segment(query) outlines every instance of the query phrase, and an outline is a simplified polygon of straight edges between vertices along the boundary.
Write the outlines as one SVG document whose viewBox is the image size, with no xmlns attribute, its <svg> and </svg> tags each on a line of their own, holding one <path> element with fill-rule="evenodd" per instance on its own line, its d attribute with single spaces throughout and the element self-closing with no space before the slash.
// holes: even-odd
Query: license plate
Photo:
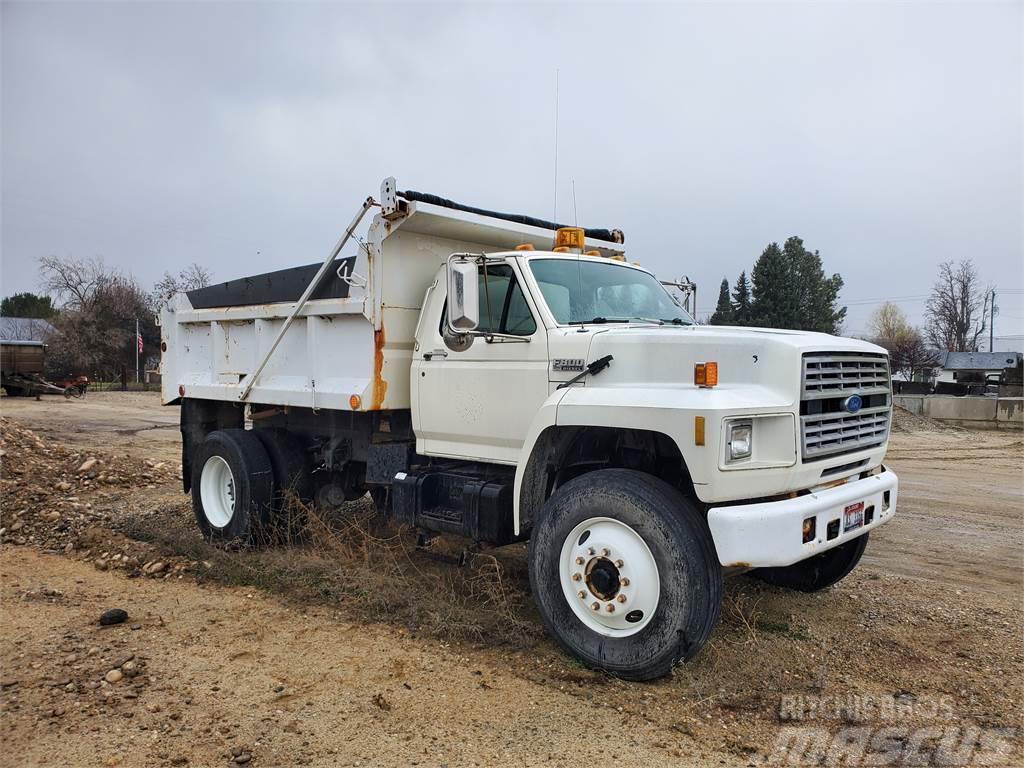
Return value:
<svg viewBox="0 0 1024 768">
<path fill-rule="evenodd" d="M 844 508 L 844 533 L 859 527 L 863 525 L 865 502 L 858 502 L 847 506 Z"/>
</svg>

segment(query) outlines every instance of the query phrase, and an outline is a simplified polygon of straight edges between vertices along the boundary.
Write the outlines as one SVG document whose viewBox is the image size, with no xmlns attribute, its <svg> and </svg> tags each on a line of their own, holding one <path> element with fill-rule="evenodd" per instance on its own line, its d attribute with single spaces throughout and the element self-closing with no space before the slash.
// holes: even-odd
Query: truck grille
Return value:
<svg viewBox="0 0 1024 768">
<path fill-rule="evenodd" d="M 803 399 L 835 397 L 841 395 L 845 396 L 854 393 L 862 395 L 874 392 L 888 392 L 891 387 L 887 356 L 858 353 L 845 354 L 839 353 L 825 354 L 815 353 L 805 355 L 803 361 Z"/>
<path fill-rule="evenodd" d="M 887 356 L 867 353 L 811 353 L 803 357 L 801 416 L 801 442 L 803 461 L 814 461 L 838 456 L 883 444 L 888 436 L 891 414 L 891 388 Z M 847 411 L 847 399 L 853 395 L 861 397 L 861 409 L 854 413 Z"/>
</svg>

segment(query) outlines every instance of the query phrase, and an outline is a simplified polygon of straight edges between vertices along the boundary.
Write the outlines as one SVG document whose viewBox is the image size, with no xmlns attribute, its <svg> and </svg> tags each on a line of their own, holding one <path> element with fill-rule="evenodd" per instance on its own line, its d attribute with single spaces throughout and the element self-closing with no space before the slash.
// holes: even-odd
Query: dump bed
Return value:
<svg viewBox="0 0 1024 768">
<path fill-rule="evenodd" d="M 452 252 L 499 252 L 526 243 L 545 250 L 551 247 L 553 233 L 550 228 L 445 206 L 445 200 L 402 199 L 390 204 L 384 201 L 356 255 L 334 261 L 330 271 L 299 312 L 253 384 L 251 380 L 320 265 L 301 266 L 227 282 L 173 297 L 162 312 L 162 400 L 167 405 L 183 397 L 239 402 L 245 394 L 245 402 L 336 410 L 410 409 L 410 370 L 415 332 L 425 293 Z M 610 256 L 623 252 L 620 245 L 588 237 L 586 246 Z"/>
</svg>

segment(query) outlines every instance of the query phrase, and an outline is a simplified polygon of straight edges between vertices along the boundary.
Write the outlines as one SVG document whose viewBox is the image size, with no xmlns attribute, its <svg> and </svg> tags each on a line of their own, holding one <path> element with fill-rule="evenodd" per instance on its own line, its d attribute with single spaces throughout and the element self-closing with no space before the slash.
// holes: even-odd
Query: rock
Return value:
<svg viewBox="0 0 1024 768">
<path fill-rule="evenodd" d="M 80 465 L 77 471 L 78 473 L 82 473 L 87 472 L 93 468 L 98 462 L 96 458 L 89 458 Z"/>
<path fill-rule="evenodd" d="M 128 614 L 125 610 L 118 608 L 106 610 L 100 617 L 99 623 L 104 626 L 116 625 L 122 623 L 127 620 Z"/>
<path fill-rule="evenodd" d="M 129 662 L 130 662 L 135 658 L 135 654 L 128 654 L 123 656 L 116 659 L 111 665 L 111 669 L 121 668 Z"/>
<path fill-rule="evenodd" d="M 231 753 L 232 757 L 236 757 L 246 751 L 244 747 L 238 746 L 231 749 Z"/>
<path fill-rule="evenodd" d="M 46 522 L 55 522 L 60 519 L 60 513 L 56 511 L 47 512 L 43 517 Z"/>
<path fill-rule="evenodd" d="M 105 680 L 109 683 L 113 684 L 119 682 L 124 677 L 121 671 L 117 669 L 112 669 L 106 673 Z"/>
<path fill-rule="evenodd" d="M 65 481 L 60 481 L 62 482 L 57 483 L 55 487 L 58 491 L 65 491 L 70 490 L 71 484 Z"/>
<path fill-rule="evenodd" d="M 144 566 L 142 570 L 148 575 L 155 575 L 164 571 L 167 567 L 166 563 L 159 561 L 155 561 Z"/>
<path fill-rule="evenodd" d="M 130 629 L 133 631 L 137 631 L 141 629 L 141 624 L 134 624 L 130 625 Z"/>
<path fill-rule="evenodd" d="M 151 702 L 146 705 L 146 709 L 151 713 L 157 713 L 161 711 L 161 705 L 155 702 Z"/>
<path fill-rule="evenodd" d="M 232 759 L 235 764 L 241 765 L 249 763 L 251 759 L 251 755 L 247 752 L 243 752 Z"/>
</svg>

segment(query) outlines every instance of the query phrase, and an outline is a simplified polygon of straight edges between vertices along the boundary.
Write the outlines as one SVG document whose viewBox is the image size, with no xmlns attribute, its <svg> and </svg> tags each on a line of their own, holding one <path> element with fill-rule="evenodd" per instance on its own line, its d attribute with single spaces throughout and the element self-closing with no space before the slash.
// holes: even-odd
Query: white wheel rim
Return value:
<svg viewBox="0 0 1024 768">
<path fill-rule="evenodd" d="M 605 636 L 624 637 L 637 633 L 648 624 L 656 612 L 660 595 L 660 582 L 657 564 L 649 548 L 640 535 L 629 526 L 612 518 L 595 517 L 578 524 L 564 541 L 559 561 L 560 579 L 565 597 L 576 616 L 590 629 Z"/>
<path fill-rule="evenodd" d="M 204 513 L 209 523 L 216 528 L 225 528 L 233 516 L 235 508 L 235 482 L 230 466 L 221 456 L 211 456 L 206 462 L 203 468 L 200 483 L 200 495 Z"/>
</svg>

